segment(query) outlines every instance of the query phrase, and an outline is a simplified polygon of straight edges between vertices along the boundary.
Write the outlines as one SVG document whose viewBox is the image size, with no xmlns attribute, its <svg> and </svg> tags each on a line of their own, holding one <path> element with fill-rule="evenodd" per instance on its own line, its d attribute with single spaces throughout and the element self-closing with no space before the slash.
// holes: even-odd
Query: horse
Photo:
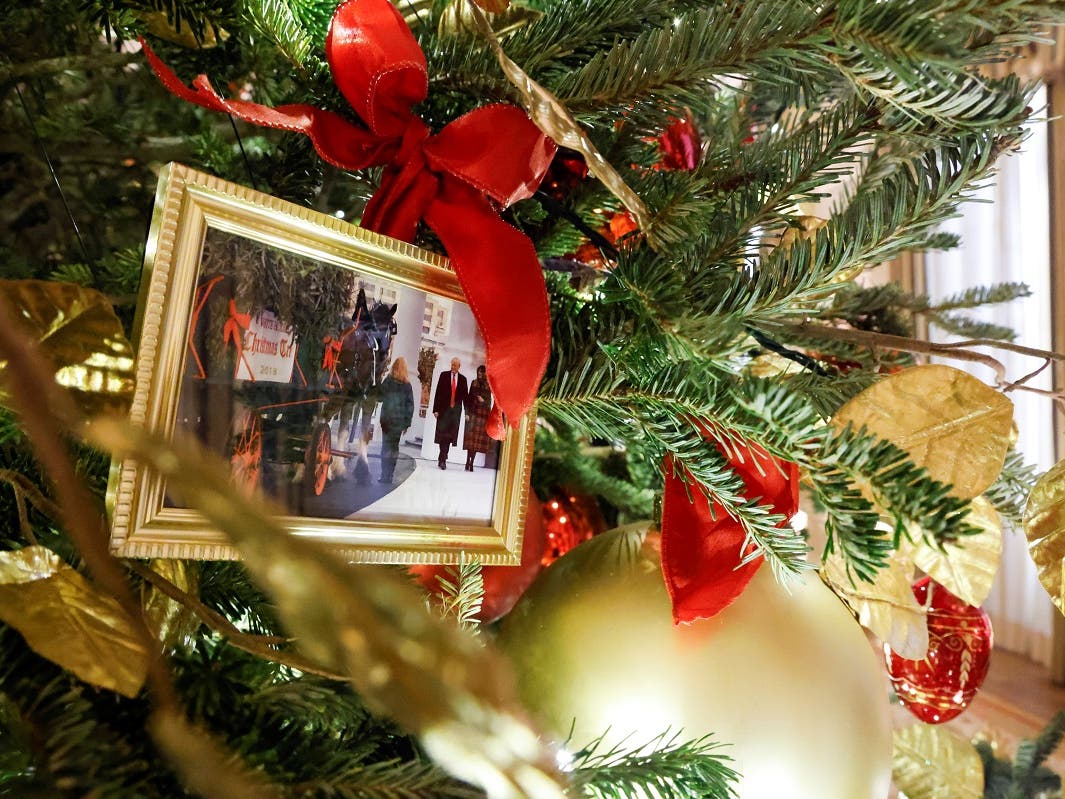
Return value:
<svg viewBox="0 0 1065 799">
<path fill-rule="evenodd" d="M 360 287 L 350 325 L 341 334 L 341 348 L 337 358 L 336 374 L 340 381 L 340 388 L 334 396 L 334 402 L 339 404 L 339 424 L 338 437 L 341 444 L 355 445 L 353 473 L 358 483 L 369 483 L 370 473 L 367 457 L 368 444 L 371 437 L 371 419 L 379 399 L 379 386 L 391 361 L 393 338 L 398 330 L 394 317 L 398 306 L 375 301 L 371 307 L 367 301 L 364 290 Z"/>
</svg>

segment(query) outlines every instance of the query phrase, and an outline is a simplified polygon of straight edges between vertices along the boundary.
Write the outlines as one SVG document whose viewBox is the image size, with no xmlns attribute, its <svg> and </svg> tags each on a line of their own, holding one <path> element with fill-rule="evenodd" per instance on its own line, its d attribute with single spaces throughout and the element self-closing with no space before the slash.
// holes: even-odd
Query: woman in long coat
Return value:
<svg viewBox="0 0 1065 799">
<path fill-rule="evenodd" d="M 405 430 L 409 428 L 413 417 L 414 407 L 413 389 L 409 381 L 406 362 L 403 357 L 398 357 L 394 362 L 390 373 L 380 384 L 380 394 L 382 401 L 380 415 L 380 424 L 382 432 L 382 443 L 381 452 L 382 472 L 379 482 L 386 483 L 392 482 L 398 456 L 399 441 Z"/>
<path fill-rule="evenodd" d="M 492 405 L 492 393 L 486 378 L 486 368 L 480 365 L 477 370 L 477 377 L 469 386 L 465 407 L 466 413 L 466 422 L 464 434 L 464 448 L 467 452 L 465 471 L 474 471 L 473 462 L 476 453 L 487 453 L 492 442 L 486 431 L 486 425 Z"/>
</svg>

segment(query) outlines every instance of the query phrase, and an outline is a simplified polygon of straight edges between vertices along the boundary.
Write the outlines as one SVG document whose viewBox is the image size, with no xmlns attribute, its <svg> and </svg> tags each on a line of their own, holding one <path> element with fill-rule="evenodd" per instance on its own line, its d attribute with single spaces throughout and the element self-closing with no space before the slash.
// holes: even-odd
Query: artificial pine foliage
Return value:
<svg viewBox="0 0 1065 799">
<path fill-rule="evenodd" d="M 606 271 L 581 270 L 574 255 L 622 206 L 598 180 L 577 179 L 556 197 L 525 199 L 504 213 L 533 240 L 546 267 L 552 319 L 552 355 L 540 392 L 533 484 L 543 493 L 559 483 L 596 495 L 609 519 L 622 523 L 655 515 L 666 459 L 743 526 L 748 539 L 781 576 L 811 567 L 806 539 L 746 494 L 723 452 L 738 438 L 799 464 L 813 499 L 826 510 L 828 542 L 857 580 L 873 579 L 910 524 L 939 544 L 970 534 L 966 505 L 895 446 L 856 429 L 827 427 L 824 420 L 883 374 L 914 359 L 882 336 L 911 337 L 917 318 L 961 336 L 1009 340 L 1012 332 L 974 321 L 966 309 L 1025 296 L 1026 287 L 1008 283 L 935 299 L 852 282 L 861 269 L 910 251 L 955 245 L 937 229 L 1003 156 L 1022 144 L 1032 87 L 1016 78 L 988 78 L 978 70 L 1065 20 L 1065 6 L 1052 0 L 519 0 L 490 21 L 508 55 L 564 104 L 650 211 L 648 227 L 603 249 Z M 0 6 L 0 276 L 73 282 L 104 292 L 130 332 L 158 169 L 174 160 L 326 212 L 357 219 L 380 178 L 377 170 L 351 174 L 321 161 L 303 137 L 248 126 L 181 102 L 164 90 L 148 70 L 135 40 L 142 35 L 186 82 L 202 71 L 228 96 L 244 94 L 264 104 L 308 103 L 355 118 L 331 80 L 322 49 L 335 0 L 45 0 Z M 188 592 L 201 610 L 167 650 L 175 691 L 188 718 L 212 730 L 231 752 L 291 797 L 470 797 L 482 794 L 427 760 L 418 742 L 369 709 L 346 684 L 248 653 L 244 632 L 283 661 L 288 645 L 271 600 L 236 563 L 190 565 Z M 92 687 L 29 650 L 18 632 L 0 624 L 0 794 L 16 796 L 186 796 L 182 780 L 146 734 L 151 697 L 124 698 Z M 461 0 L 395 0 L 426 54 L 431 92 L 417 112 L 435 130 L 485 102 L 521 102 L 486 40 L 461 16 Z M 571 796 L 727 796 L 733 775 L 718 741 L 684 742 L 664 734 L 653 749 L 577 753 Z M 0 545 L 7 551 L 41 543 L 80 569 L 82 558 L 57 520 L 54 485 L 34 459 L 16 415 L 0 412 Z M 1027 796 L 1054 783 L 1038 766 L 1062 735 L 1060 723 L 1019 755 L 1010 775 L 987 756 L 988 796 Z M 659 133 L 689 112 L 705 142 L 694 170 L 660 171 Z M 1007 519 L 1018 520 L 1033 472 L 1013 453 L 988 497 Z M 462 566 L 444 586 L 449 615 L 469 625 L 481 588 L 475 567 Z M 108 456 L 72 443 L 76 470 L 102 508 Z M 830 219 L 809 231 L 799 208 L 843 181 L 845 188 Z M 790 368 L 762 373 L 756 365 L 772 353 Z M 140 592 L 150 590 L 132 565 L 128 580 Z M 440 249 L 424 229 L 417 243 Z"/>
</svg>

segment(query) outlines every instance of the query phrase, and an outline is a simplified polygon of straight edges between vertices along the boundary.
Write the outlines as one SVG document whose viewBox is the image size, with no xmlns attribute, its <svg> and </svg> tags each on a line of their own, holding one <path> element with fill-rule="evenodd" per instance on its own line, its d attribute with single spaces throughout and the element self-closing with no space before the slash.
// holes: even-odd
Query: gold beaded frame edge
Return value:
<svg viewBox="0 0 1065 799">
<path fill-rule="evenodd" d="M 145 254 L 140 293 L 134 324 L 135 385 L 129 418 L 136 424 L 172 437 L 187 354 L 186 345 L 204 235 L 210 226 L 327 263 L 465 302 L 461 288 L 445 257 L 361 228 L 339 219 L 171 162 L 161 171 Z M 351 562 L 414 564 L 457 563 L 475 559 L 486 565 L 515 565 L 520 559 L 533 449 L 535 411 L 530 411 L 507 437 L 501 451 L 490 525 L 364 521 L 288 516 L 279 519 L 295 535 L 320 541 Z M 121 557 L 237 560 L 240 553 L 198 513 L 190 509 L 164 507 L 164 479 L 135 460 L 112 460 L 106 497 L 111 524 L 110 550 Z"/>
</svg>

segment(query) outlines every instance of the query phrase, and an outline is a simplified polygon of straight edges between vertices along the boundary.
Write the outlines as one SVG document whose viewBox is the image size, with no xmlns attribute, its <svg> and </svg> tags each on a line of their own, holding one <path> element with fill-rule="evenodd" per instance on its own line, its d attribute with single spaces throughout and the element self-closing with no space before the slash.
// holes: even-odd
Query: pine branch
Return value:
<svg viewBox="0 0 1065 799">
<path fill-rule="evenodd" d="M 975 180 L 986 174 L 1007 141 L 981 134 L 957 138 L 959 143 L 930 150 L 914 161 L 909 170 L 896 172 L 884 179 L 876 189 L 858 191 L 844 212 L 834 217 L 816 234 L 816 240 L 799 240 L 785 251 L 778 247 L 760 264 L 754 277 L 734 281 L 716 306 L 715 313 L 742 312 L 752 320 L 802 313 L 823 289 L 824 283 L 848 268 L 881 262 L 903 251 L 943 219 L 950 217 Z"/>
<path fill-rule="evenodd" d="M 94 18 L 123 34 L 128 34 L 127 20 L 129 12 L 133 12 L 138 21 L 143 20 L 146 15 L 161 12 L 170 26 L 179 34 L 183 31 L 190 31 L 196 42 L 202 43 L 215 36 L 235 22 L 239 13 L 239 4 L 233 0 L 89 0 L 85 4 Z"/>
<path fill-rule="evenodd" d="M 626 799 L 633 796 L 643 796 L 652 799 L 734 799 L 737 774 L 730 766 L 731 758 L 721 752 L 722 745 L 714 742 L 711 735 L 680 743 L 679 735 L 666 732 L 643 745 L 626 747 L 624 741 L 602 752 L 603 738 L 598 739 L 576 754 L 571 777 L 571 795 L 604 799 Z"/>
<path fill-rule="evenodd" d="M 710 9 L 680 14 L 662 28 L 646 30 L 633 40 L 620 42 L 605 52 L 596 55 L 553 87 L 557 95 L 578 114 L 591 108 L 612 109 L 628 104 L 647 102 L 666 97 L 677 103 L 696 103 L 727 74 L 742 73 L 755 66 L 764 67 L 760 76 L 782 81 L 797 78 L 799 65 L 812 71 L 826 66 L 801 48 L 784 49 L 804 41 L 820 22 L 810 8 L 799 4 L 723 2 Z M 765 62 L 751 63 L 760 55 Z"/>
<path fill-rule="evenodd" d="M 140 54 L 93 52 L 92 53 L 43 59 L 22 63 L 0 65 L 0 86 L 15 81 L 33 79 L 73 71 L 90 69 L 97 70 L 111 66 L 117 69 L 124 67 L 143 58 Z"/>
<path fill-rule="evenodd" d="M 1023 741 L 1018 745 L 1014 762 L 999 758 L 989 742 L 981 740 L 974 742 L 984 769 L 984 799 L 1035 799 L 1060 796 L 1061 778 L 1042 765 L 1047 758 L 1058 746 L 1065 731 L 1065 712 L 1056 715 L 1036 739 Z"/>
<path fill-rule="evenodd" d="M 737 140 L 708 157 L 699 172 L 709 180 L 718 197 L 717 210 L 733 223 L 730 227 L 715 226 L 728 232 L 727 238 L 709 240 L 709 248 L 701 262 L 711 264 L 730 259 L 756 228 L 768 225 L 779 228 L 787 221 L 782 218 L 784 209 L 804 198 L 816 198 L 818 191 L 833 183 L 853 168 L 854 159 L 853 148 L 870 138 L 870 130 L 876 123 L 877 113 L 869 104 L 847 99 L 822 112 L 813 112 L 793 125 L 780 125 L 762 134 L 752 144 Z"/>
<path fill-rule="evenodd" d="M 479 623 L 476 617 L 480 611 L 484 599 L 485 589 L 481 566 L 477 560 L 448 566 L 436 578 L 440 588 L 440 613 L 446 618 L 453 618 L 461 628 L 475 632 L 479 631 Z"/>
<path fill-rule="evenodd" d="M 323 65 L 317 54 L 316 44 L 306 32 L 286 0 L 246 0 L 243 6 L 243 12 L 247 20 L 261 33 L 276 45 L 278 49 L 297 69 L 306 73 L 311 73 L 322 70 Z"/>
<path fill-rule="evenodd" d="M 1018 747 L 1015 757 L 1013 774 L 1014 780 L 1020 788 L 1033 776 L 1037 768 L 1043 764 L 1059 745 L 1065 736 L 1065 711 L 1058 712 L 1036 739 L 1023 741 Z"/>
<path fill-rule="evenodd" d="M 1025 283 L 1011 282 L 1004 282 L 983 286 L 979 286 L 970 288 L 933 303 L 925 299 L 915 305 L 915 310 L 927 310 L 935 312 L 944 312 L 961 309 L 970 309 L 990 304 L 997 304 L 1010 302 L 1016 299 L 1030 297 L 1032 293 L 1029 287 Z"/>
<path fill-rule="evenodd" d="M 177 798 L 187 796 L 167 769 L 155 768 L 160 756 L 144 733 L 145 713 L 135 702 L 86 686 L 48 661 L 31 652 L 17 633 L 5 626 L 0 626 L 0 700 L 9 708 L 0 731 L 1 749 L 29 764 L 17 774 L 8 774 L 21 791 L 29 786 L 47 796 L 72 795 L 135 796 L 151 799 Z M 125 729 L 132 723 L 140 734 L 128 737 Z M 34 795 L 28 791 L 16 795 Z"/>
<path fill-rule="evenodd" d="M 719 377 L 711 380 L 706 369 L 686 364 L 670 367 L 638 385 L 599 393 L 596 380 L 559 387 L 569 390 L 540 400 L 544 417 L 611 440 L 639 440 L 655 459 L 672 458 L 677 469 L 742 524 L 749 540 L 781 576 L 807 567 L 805 544 L 792 530 L 775 527 L 781 520 L 742 497 L 743 487 L 718 450 L 703 439 L 710 434 L 727 452 L 736 438 L 759 444 L 773 454 L 798 462 L 828 511 L 829 546 L 837 546 L 860 579 L 871 580 L 898 541 L 878 528 L 879 513 L 860 490 L 865 486 L 880 506 L 895 516 L 897 531 L 915 523 L 936 541 L 948 541 L 977 531 L 964 521 L 969 504 L 950 495 L 948 486 L 933 480 L 898 447 L 856 431 L 827 428 L 818 412 L 785 381 L 746 380 L 729 384 Z"/>
<path fill-rule="evenodd" d="M 947 332 L 963 338 L 972 338 L 991 339 L 1005 341 L 1012 341 L 1016 339 L 1016 333 L 1012 328 L 971 318 L 965 315 L 954 313 L 941 313 L 931 312 L 926 314 L 929 322 Z"/>
<path fill-rule="evenodd" d="M 483 791 L 457 781 L 428 761 L 395 759 L 351 767 L 336 775 L 315 778 L 293 786 L 291 795 L 300 799 L 417 799 L 486 799 Z"/>
<path fill-rule="evenodd" d="M 1034 465 L 1026 463 L 1022 453 L 1012 447 L 1006 454 L 1003 468 L 995 482 L 984 492 L 984 496 L 995 508 L 1002 517 L 1003 522 L 1016 529 L 1020 528 L 1023 512 L 1029 495 L 1038 477 L 1037 469 Z"/>
<path fill-rule="evenodd" d="M 575 439 L 563 436 L 560 432 L 542 426 L 537 430 L 532 482 L 542 497 L 560 485 L 574 491 L 599 497 L 618 510 L 635 518 L 650 518 L 653 508 L 654 493 L 649 486 L 637 484 L 624 464 L 624 476 L 619 475 L 611 447 L 607 456 L 600 451 L 593 455 Z"/>
</svg>

